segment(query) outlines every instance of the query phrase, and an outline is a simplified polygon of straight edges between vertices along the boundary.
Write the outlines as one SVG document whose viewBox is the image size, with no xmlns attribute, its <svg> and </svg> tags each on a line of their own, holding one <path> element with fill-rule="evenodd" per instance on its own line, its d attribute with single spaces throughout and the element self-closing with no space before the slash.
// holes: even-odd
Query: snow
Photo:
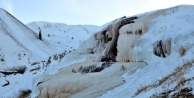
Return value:
<svg viewBox="0 0 194 98">
<path fill-rule="evenodd" d="M 130 67 L 126 73 L 122 75 L 123 79 L 126 80 L 124 84 L 113 89 L 111 89 L 106 93 L 98 98 L 129 98 L 133 97 L 138 98 L 148 98 L 155 94 L 159 94 L 165 91 L 170 89 L 174 89 L 180 80 L 179 78 L 175 81 L 171 83 L 171 79 L 176 79 L 175 77 L 171 77 L 160 84 L 159 83 L 163 78 L 173 73 L 177 67 L 183 66 L 184 64 L 193 60 L 194 49 L 193 45 L 194 23 L 194 13 L 192 13 L 194 6 L 189 6 L 181 5 L 183 6 L 178 6 L 166 9 L 155 11 L 148 13 L 138 15 L 141 17 L 146 17 L 147 20 L 145 25 L 148 26 L 147 32 L 135 40 L 134 45 L 134 49 L 129 52 L 133 53 L 132 57 L 132 61 L 143 61 L 149 64 L 142 68 L 136 67 Z M 81 62 L 83 63 L 89 59 L 94 59 L 95 61 L 97 57 L 84 56 L 84 57 L 76 55 L 83 51 L 85 52 L 89 49 L 94 47 L 95 40 L 93 36 L 86 41 L 85 41 L 80 45 L 78 53 L 74 52 L 69 54 L 66 58 L 63 59 L 64 62 L 61 62 L 58 67 L 50 67 L 55 70 L 54 73 L 48 70 L 48 74 L 50 73 L 55 74 L 59 68 L 66 68 L 73 62 Z M 153 54 L 153 45 L 156 41 L 161 40 L 166 40 L 169 38 L 173 39 L 171 41 L 172 44 L 171 49 L 171 53 L 165 58 L 159 57 Z M 124 64 L 119 61 L 117 67 L 108 69 L 101 72 L 101 74 L 110 75 L 115 76 L 114 72 L 119 68 L 118 66 Z M 40 87 L 47 87 L 47 86 L 56 88 L 54 89 L 56 90 L 60 88 L 52 84 L 49 82 L 55 81 L 56 76 L 53 75 L 54 79 L 51 78 L 51 81 L 42 83 L 45 84 Z M 189 70 L 183 76 L 187 79 L 193 77 L 193 67 L 192 67 L 185 70 Z M 93 89 L 95 92 L 95 88 L 89 87 L 88 88 L 71 96 L 82 95 L 80 94 L 86 94 L 82 96 L 86 96 L 89 89 L 92 92 Z M 140 92 L 136 96 L 137 90 L 150 85 L 157 85 L 149 88 L 145 91 Z M 186 54 L 180 57 L 179 50 L 182 45 L 186 50 Z M 193 87 L 193 80 L 189 81 L 191 82 L 185 85 L 185 87 Z M 74 87 L 67 87 L 63 88 L 72 90 Z M 182 88 L 177 89 L 172 93 L 176 92 Z M 70 80 L 62 80 L 69 83 Z M 112 22 L 104 25 L 103 27 L 105 27 Z M 76 78 L 71 73 L 70 76 L 72 75 L 72 78 Z M 50 93 L 53 95 L 56 93 L 52 92 Z M 71 65 L 72 68 L 75 65 Z M 48 76 L 44 76 L 45 79 Z M 60 81 L 59 83 L 65 83 Z M 65 64 L 67 61 L 68 65 Z M 91 81 L 90 79 L 86 82 Z M 117 44 L 122 44 L 121 42 Z M 76 59 L 73 61 L 74 57 Z M 131 64 L 130 62 L 126 64 Z M 108 72 L 111 70 L 113 72 Z M 87 85 L 87 83 L 82 85 Z M 47 92 L 47 90 L 42 90 Z M 35 92 L 38 90 L 34 90 Z M 79 77 L 82 78 L 84 77 Z"/>
<path fill-rule="evenodd" d="M 167 9 L 167 15 L 160 16 L 152 20 L 152 26 L 149 27 L 149 31 L 137 40 L 142 42 L 141 46 L 135 46 L 137 50 L 133 50 L 137 52 L 143 52 L 145 56 L 146 55 L 144 59 L 147 61 L 148 65 L 142 69 L 135 72 L 134 74 L 130 75 L 126 72 L 123 76 L 126 83 L 121 86 L 118 87 L 113 90 L 108 92 L 100 97 L 101 98 L 119 98 L 128 98 L 132 97 L 139 98 L 147 98 L 152 96 L 153 94 L 160 93 L 166 89 L 170 89 L 174 87 L 175 87 L 176 82 L 172 83 L 170 86 L 166 86 L 166 88 L 158 87 L 147 90 L 149 91 L 144 92 L 144 91 L 138 95 L 134 96 L 138 89 L 144 86 L 146 86 L 151 84 L 158 83 L 156 82 L 174 71 L 175 68 L 193 59 L 193 49 L 194 19 L 194 13 L 192 13 L 194 9 L 194 7 L 192 6 L 178 6 L 174 12 L 175 13 L 169 13 L 170 10 Z M 168 38 L 172 38 L 172 51 L 171 55 L 166 58 L 161 58 L 154 55 L 152 55 L 152 45 L 155 41 L 160 40 L 164 40 Z M 180 46 L 182 46 L 186 47 L 187 51 L 186 55 L 182 57 L 180 57 L 179 53 L 178 49 L 179 51 Z M 190 74 L 185 76 L 185 78 L 189 78 L 193 77 L 193 72 L 189 71 Z M 191 82 L 188 86 L 189 87 L 193 87 Z M 152 13 L 156 13 L 158 12 L 154 12 Z"/>
<path fill-rule="evenodd" d="M 59 89 L 59 86 L 65 82 L 69 84 L 65 89 L 70 90 L 74 89 L 70 79 L 76 83 L 81 83 L 81 87 L 87 86 L 83 80 L 77 81 L 73 79 L 76 77 L 80 77 L 80 79 L 88 79 L 87 83 L 91 83 L 93 86 L 87 88 L 71 96 L 74 97 L 81 96 L 83 93 L 85 97 L 96 88 L 102 87 L 109 84 L 106 82 L 112 82 L 108 79 L 111 75 L 111 78 L 120 79 L 120 75 L 124 74 L 121 76 L 126 82 L 115 88 L 103 93 L 103 95 L 98 98 L 148 98 L 155 94 L 159 94 L 167 90 L 174 89 L 180 80 L 181 78 L 192 79 L 171 93 L 171 95 L 181 89 L 181 88 L 190 87 L 194 89 L 194 67 L 186 68 L 183 74 L 175 81 L 171 82 L 171 79 L 177 79 L 172 76 L 162 83 L 163 84 L 158 85 L 160 80 L 176 71 L 175 69 L 184 65 L 185 63 L 193 61 L 194 55 L 194 27 L 194 6 L 190 5 L 181 5 L 165 9 L 134 15 L 146 20 L 144 22 L 148 29 L 143 35 L 138 37 L 134 42 L 134 48 L 129 52 L 132 52 L 132 61 L 142 61 L 147 63 L 147 65 L 142 67 L 137 63 L 137 68 L 134 63 L 122 62 L 117 62 L 114 66 L 102 71 L 99 75 L 107 75 L 107 81 L 103 81 L 103 77 L 99 76 L 100 81 L 95 77 L 96 81 L 92 81 L 91 74 L 83 76 L 81 75 L 69 74 L 66 70 L 64 74 L 62 70 L 75 67 L 76 66 L 80 66 L 79 64 L 98 59 L 98 55 L 92 55 L 88 54 L 88 51 L 95 46 L 95 40 L 93 34 L 101 29 L 105 28 L 110 24 L 114 22 L 112 21 L 100 27 L 88 25 L 69 25 L 60 23 L 38 22 L 34 22 L 27 24 L 28 28 L 5 12 L 6 11 L 0 9 L 0 29 L 0 59 L 5 58 L 4 62 L 0 61 L 0 70 L 3 70 L 9 67 L 21 65 L 27 65 L 27 71 L 23 74 L 10 75 L 5 77 L 3 74 L 0 74 L 0 93 L 5 95 L 0 97 L 14 97 L 11 95 L 17 94 L 20 89 L 25 88 L 33 89 L 32 90 L 31 98 L 36 96 L 40 93 L 36 86 L 40 82 L 45 81 L 43 78 L 50 76 L 55 77 L 49 81 L 43 83 L 42 87 L 55 87 L 55 90 Z M 162 40 L 166 40 L 171 37 L 171 53 L 165 58 L 159 57 L 153 54 L 153 44 L 157 41 Z M 31 67 L 32 62 L 47 60 L 55 54 L 63 53 L 66 50 L 64 59 L 58 60 L 52 60 L 50 65 L 44 67 L 42 63 Z M 126 72 L 119 72 L 119 66 L 124 64 L 129 65 Z M 157 85 L 137 94 L 138 89 L 154 84 Z M 38 28 L 40 26 L 44 41 L 38 40 L 37 36 L 38 34 Z M 179 52 L 180 47 L 184 47 L 186 51 L 185 55 L 181 56 Z M 31 73 L 29 70 L 37 67 L 40 66 L 42 69 Z M 50 85 L 58 80 L 62 80 L 59 85 Z M 10 85 L 2 87 L 2 85 L 6 84 L 6 80 L 10 81 Z M 65 80 L 61 78 L 65 76 L 68 77 L 72 77 Z M 97 87 L 97 82 L 105 83 Z M 121 42 L 129 41 L 125 37 Z M 122 47 L 128 47 L 124 43 Z M 126 49 L 120 49 L 123 50 L 129 51 Z M 59 77 L 56 75 L 62 75 Z M 74 52 L 68 53 L 70 51 Z M 78 49 L 75 51 L 72 50 Z M 194 91 L 192 91 L 193 95 Z"/>
<path fill-rule="evenodd" d="M 63 57 L 60 59 L 61 55 L 67 56 L 71 52 L 78 48 L 81 43 L 82 42 L 91 36 L 91 35 L 100 28 L 98 26 L 88 25 L 68 25 L 59 23 L 39 22 L 33 22 L 25 25 L 19 21 L 13 16 L 4 10 L 0 8 L 0 15 L 1 13 L 0 20 L 0 71 L 4 71 L 10 68 L 22 66 L 26 66 L 27 68 L 24 74 L 19 74 L 5 75 L 0 72 L 0 93 L 1 93 L 0 97 L 16 97 L 21 89 L 32 89 L 32 79 L 40 75 L 48 73 L 53 74 L 50 72 L 56 73 L 62 67 L 78 62 L 78 60 L 64 64 Z M 38 27 L 40 27 L 43 35 L 43 40 L 38 40 Z M 6 80 L 10 83 L 9 85 L 2 87 L 7 83 Z M 55 55 L 59 59 L 53 60 Z M 48 63 L 49 57 L 50 59 L 50 63 Z M 83 61 L 82 58 L 81 58 L 80 62 Z M 50 35 L 48 38 L 48 33 Z M 57 69 L 55 70 L 51 68 Z"/>
<path fill-rule="evenodd" d="M 2 9 L 0 9 L 0 15 L 1 13 L 0 20 L 0 55 L 1 59 L 0 64 L 0 71 L 4 71 L 11 68 L 16 67 L 16 68 L 20 66 L 26 66 L 27 68 L 26 72 L 23 74 L 18 74 L 14 75 L 14 74 L 7 76 L 0 74 L 0 77 L 2 81 L 6 81 L 5 80 L 9 81 L 9 85 L 5 86 L 0 86 L 0 92 L 2 97 L 13 97 L 20 89 L 27 88 L 31 88 L 30 84 L 32 83 L 31 79 L 36 76 L 29 72 L 29 70 L 31 65 L 34 61 L 38 61 L 44 60 L 51 55 L 52 55 L 61 51 L 62 50 L 61 48 L 55 49 L 54 50 L 55 47 L 49 43 L 45 41 L 46 40 L 40 41 L 37 37 L 37 35 L 28 28 L 22 23 L 16 19 L 11 15 L 7 12 Z M 1 85 L 3 85 L 7 82 L 2 83 L 1 81 Z"/>
<path fill-rule="evenodd" d="M 28 27 L 38 34 L 39 30 L 38 29 L 39 26 L 41 29 L 41 30 L 43 37 L 44 38 L 51 43 L 57 46 L 58 47 L 62 47 L 63 49 L 70 50 L 77 49 L 82 42 L 90 37 L 95 32 L 99 30 L 100 28 L 101 27 L 90 25 L 68 25 L 60 23 L 41 22 L 32 22 L 27 24 Z"/>
</svg>

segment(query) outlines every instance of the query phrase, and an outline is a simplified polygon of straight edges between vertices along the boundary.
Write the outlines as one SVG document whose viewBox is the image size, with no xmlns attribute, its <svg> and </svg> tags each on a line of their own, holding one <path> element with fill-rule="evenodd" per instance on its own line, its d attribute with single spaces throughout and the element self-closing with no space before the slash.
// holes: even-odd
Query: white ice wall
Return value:
<svg viewBox="0 0 194 98">
<path fill-rule="evenodd" d="M 119 31 L 119 35 L 117 45 L 117 51 L 118 49 L 117 57 L 117 61 L 126 62 L 132 61 L 132 57 L 134 56 L 133 53 L 134 45 L 135 41 L 142 35 L 137 34 L 138 30 L 141 30 L 142 32 L 142 34 L 146 32 L 145 30 L 144 32 L 144 29 L 145 27 L 143 22 L 136 22 L 138 23 L 133 23 L 122 26 Z"/>
</svg>

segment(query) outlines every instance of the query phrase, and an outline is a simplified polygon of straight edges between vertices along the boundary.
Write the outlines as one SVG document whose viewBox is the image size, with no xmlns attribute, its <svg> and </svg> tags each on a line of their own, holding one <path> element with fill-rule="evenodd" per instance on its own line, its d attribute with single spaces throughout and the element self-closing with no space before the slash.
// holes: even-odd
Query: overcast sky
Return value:
<svg viewBox="0 0 194 98">
<path fill-rule="evenodd" d="M 56 22 L 70 24 L 76 25 L 77 24 L 83 24 L 102 25 L 110 21 L 123 16 L 130 16 L 141 13 L 154 10 L 159 9 L 165 8 L 182 4 L 187 4 L 194 5 L 194 0 L 0 0 L 0 8 L 2 8 L 6 10 L 17 18 L 25 24 L 34 21 L 39 21 Z"/>
</svg>

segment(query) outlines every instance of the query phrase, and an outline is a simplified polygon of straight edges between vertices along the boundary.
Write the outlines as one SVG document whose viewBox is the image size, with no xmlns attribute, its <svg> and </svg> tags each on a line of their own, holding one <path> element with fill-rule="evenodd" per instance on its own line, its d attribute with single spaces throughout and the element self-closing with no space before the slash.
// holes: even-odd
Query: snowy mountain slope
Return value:
<svg viewBox="0 0 194 98">
<path fill-rule="evenodd" d="M 80 43 L 82 42 L 90 37 L 92 34 L 100 29 L 100 27 L 91 25 L 68 25 L 60 23 L 56 23 L 42 22 L 32 22 L 27 24 L 28 27 L 38 34 L 39 31 L 38 27 L 42 28 L 41 29 L 42 34 L 45 39 L 52 44 L 56 45 L 57 47 L 61 47 L 66 50 L 69 51 L 71 51 L 78 48 Z"/>
<path fill-rule="evenodd" d="M 77 48 L 81 42 L 85 40 L 89 37 L 100 28 L 96 26 L 84 25 L 71 26 L 69 25 L 45 22 L 35 22 L 28 24 L 29 28 L 22 23 L 13 16 L 4 10 L 0 8 L 0 93 L 0 97 L 17 97 L 19 90 L 27 89 L 31 89 L 32 79 L 33 78 L 44 73 L 50 67 L 62 61 L 62 58 L 70 52 Z M 38 35 L 38 31 L 36 31 L 39 26 L 42 31 L 43 40 L 39 40 Z"/>
<path fill-rule="evenodd" d="M 182 97 L 194 97 L 193 85 L 194 81 L 193 65 L 194 61 L 193 53 L 194 53 L 193 43 L 194 33 L 194 5 L 182 5 L 174 7 L 150 12 L 131 17 L 124 17 L 104 25 L 101 31 L 97 32 L 86 41 L 81 44 L 78 50 L 68 55 L 70 58 L 65 58 L 64 61 L 68 60 L 70 63 L 75 57 L 78 63 L 62 68 L 56 75 L 45 75 L 35 78 L 36 82 L 32 83 L 34 84 L 33 88 L 40 88 L 38 89 L 32 89 L 32 97 L 50 97 L 48 96 L 56 97 L 68 97 L 72 98 L 81 97 L 86 97 L 92 98 L 96 97 L 107 98 L 158 98 L 165 97 L 163 98 Z M 94 72 L 89 68 L 97 66 Z M 84 57 L 85 61 L 80 62 L 82 57 Z M 122 75 L 124 83 L 121 80 L 120 75 Z M 63 79 L 60 77 L 67 78 L 71 77 L 71 79 Z M 106 81 L 102 81 L 103 78 L 108 80 Z M 64 74 L 69 74 L 66 76 L 62 75 Z M 100 67 L 102 70 L 98 71 Z M 94 80 L 90 79 L 94 77 Z M 111 65 L 106 65 L 107 63 Z"/>
<path fill-rule="evenodd" d="M 56 47 L 47 41 L 43 38 L 43 40 L 39 40 L 37 34 L 27 27 L 13 16 L 4 10 L 0 8 L 0 82 L 0 92 L 2 95 L 0 97 L 10 96 L 14 96 L 14 93 L 20 89 L 26 88 L 30 88 L 32 87 L 28 85 L 31 81 L 31 79 L 36 75 L 32 75 L 38 73 L 35 71 L 44 70 L 50 65 L 54 64 L 60 60 L 52 60 L 54 54 L 61 57 L 62 58 L 63 49 L 59 47 Z"/>
<path fill-rule="evenodd" d="M 3 65 L 7 65 L 11 66 L 16 65 L 21 65 L 21 64 L 18 64 L 17 63 L 19 57 L 16 57 L 20 55 L 21 56 L 25 56 L 25 54 L 27 59 L 28 57 L 36 59 L 37 60 L 49 57 L 51 55 L 56 52 L 60 52 L 60 50 L 59 49 L 55 49 L 55 47 L 44 40 L 43 41 L 39 40 L 36 34 L 20 22 L 8 13 L 5 11 L 1 9 L 0 12 L 1 13 L 0 20 L 1 29 L 0 31 L 1 37 L 0 41 L 1 45 L 1 55 L 5 56 L 4 57 L 4 62 L 1 62 L 2 67 Z M 24 60 L 20 61 L 22 62 L 26 61 Z M 24 65 L 26 64 L 22 64 L 23 66 Z M 13 61 L 15 63 L 12 63 Z M 12 62 L 10 62 L 11 60 Z"/>
</svg>

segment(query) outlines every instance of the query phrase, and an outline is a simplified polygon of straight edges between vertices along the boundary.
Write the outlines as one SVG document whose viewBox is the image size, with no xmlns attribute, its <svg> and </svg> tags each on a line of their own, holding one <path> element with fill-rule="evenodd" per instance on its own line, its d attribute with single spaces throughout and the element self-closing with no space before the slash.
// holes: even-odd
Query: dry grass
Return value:
<svg viewBox="0 0 194 98">
<path fill-rule="evenodd" d="M 137 91 L 135 94 L 135 96 L 136 96 L 142 92 L 144 91 L 145 92 L 152 88 L 154 88 L 158 86 L 158 84 L 157 83 L 153 83 L 153 84 L 146 86 L 142 86 L 141 84 L 141 86 Z"/>
<path fill-rule="evenodd" d="M 179 52 L 180 56 L 184 56 L 186 52 L 186 50 L 182 45 L 179 49 Z"/>
<path fill-rule="evenodd" d="M 180 79 L 177 85 L 176 85 L 174 89 L 176 89 L 182 85 L 183 85 L 188 81 L 190 81 L 194 79 L 194 78 L 185 79 L 184 77 Z"/>
<path fill-rule="evenodd" d="M 152 85 L 145 86 L 141 86 L 138 90 L 137 88 L 137 91 L 134 96 L 134 97 L 140 94 L 140 93 L 148 91 L 149 88 L 153 88 L 157 85 L 156 84 L 152 84 Z"/>
<path fill-rule="evenodd" d="M 194 98 L 194 96 L 191 91 L 192 91 L 192 88 L 182 88 L 177 91 L 175 89 L 173 90 L 167 90 L 159 94 L 155 94 L 150 97 L 151 98 Z M 172 94 L 170 93 L 175 92 Z"/>
<path fill-rule="evenodd" d="M 137 90 L 138 91 L 134 94 L 137 95 L 144 91 L 145 92 L 146 92 L 148 88 L 152 86 L 153 85 L 145 86 L 140 85 L 142 86 Z"/>
<path fill-rule="evenodd" d="M 174 72 L 170 74 L 159 80 L 158 81 L 158 82 L 145 86 L 141 86 L 137 91 L 135 94 L 135 96 L 136 96 L 142 92 L 145 91 L 149 90 L 149 89 L 157 87 L 165 83 L 168 85 L 169 85 L 176 81 L 179 81 L 176 87 L 174 88 L 176 88 L 182 84 L 186 83 L 184 82 L 191 80 L 189 79 L 186 80 L 183 76 L 185 72 L 186 72 L 188 68 L 191 68 L 192 64 L 193 62 L 194 64 L 194 61 L 190 61 L 192 62 L 188 62 L 184 64 L 183 65 L 176 68 L 175 68 Z"/>
</svg>

